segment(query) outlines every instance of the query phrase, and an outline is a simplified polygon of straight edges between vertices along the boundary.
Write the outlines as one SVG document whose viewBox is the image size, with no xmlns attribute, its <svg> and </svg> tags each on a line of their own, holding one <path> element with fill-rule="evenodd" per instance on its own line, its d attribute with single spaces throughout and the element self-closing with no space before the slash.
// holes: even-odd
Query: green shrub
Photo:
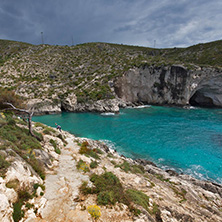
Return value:
<svg viewBox="0 0 222 222">
<path fill-rule="evenodd" d="M 127 204 L 128 204 L 128 201 L 125 195 L 122 185 L 117 177 L 111 172 L 105 172 L 104 174 L 100 175 L 93 174 L 90 179 L 93 183 L 95 186 L 92 191 L 92 192 L 97 194 L 97 200 L 98 204 L 103 205 L 112 204 L 112 205 L 116 203 L 117 202 L 121 202 Z"/>
<path fill-rule="evenodd" d="M 23 201 L 19 201 L 13 204 L 13 213 L 12 215 L 14 222 L 19 222 L 24 216 L 24 212 L 25 211 L 21 210 L 23 203 Z"/>
<path fill-rule="evenodd" d="M 124 162 L 122 164 L 114 166 L 117 167 L 121 168 L 124 172 L 128 173 L 130 170 L 130 164 L 126 161 L 124 159 Z"/>
<path fill-rule="evenodd" d="M 90 167 L 86 164 L 87 163 L 82 160 L 79 160 L 77 163 L 76 168 L 77 166 L 77 169 L 81 170 L 85 173 L 90 171 L 89 168 Z"/>
<path fill-rule="evenodd" d="M 37 122 L 33 125 L 36 127 L 42 127 L 44 129 L 46 126 L 43 124 L 39 122 Z"/>
<path fill-rule="evenodd" d="M 66 145 L 68 144 L 66 140 L 65 140 L 61 134 L 60 133 L 57 137 L 62 140 L 63 144 Z"/>
<path fill-rule="evenodd" d="M 126 192 L 131 201 L 138 205 L 142 206 L 144 209 L 148 211 L 149 210 L 148 206 L 149 208 L 149 197 L 147 195 L 140 191 L 131 189 L 128 189 Z"/>
<path fill-rule="evenodd" d="M 7 183 L 6 182 L 6 187 L 9 188 L 16 190 L 17 190 L 18 186 L 19 188 L 19 183 L 18 179 L 14 179 L 16 180 L 12 180 Z"/>
<path fill-rule="evenodd" d="M 90 164 L 90 168 L 92 168 L 92 169 L 97 167 L 98 166 L 98 162 L 96 161 L 92 161 Z"/>
<path fill-rule="evenodd" d="M 84 181 L 80 187 L 79 189 L 81 193 L 85 195 L 90 194 L 92 194 L 93 190 L 92 192 L 92 188 L 88 187 L 88 182 Z"/>
<path fill-rule="evenodd" d="M 128 162 L 124 160 L 125 161 L 121 164 L 114 164 L 113 160 L 112 163 L 116 166 L 114 167 L 118 167 L 121 168 L 124 172 L 128 173 L 129 172 L 136 173 L 134 174 L 138 173 L 142 174 L 145 173 L 144 167 L 140 165 L 132 165 L 128 163 Z"/>
<path fill-rule="evenodd" d="M 49 127 L 46 127 L 43 131 L 44 134 L 52 135 L 56 133 L 57 132 L 53 129 Z"/>
<path fill-rule="evenodd" d="M 80 154 L 84 154 L 84 155 L 93 157 L 95 159 L 100 159 L 99 155 L 97 153 L 102 152 L 98 149 L 91 149 L 88 147 L 89 145 L 87 141 L 84 141 L 81 145 L 79 152 Z"/>
<path fill-rule="evenodd" d="M 19 222 L 24 216 L 24 212 L 25 211 L 21 210 L 22 206 L 26 200 L 27 202 L 31 197 L 32 199 L 32 195 L 30 194 L 25 190 L 19 190 L 18 193 L 18 201 L 13 204 L 13 214 L 12 214 L 14 222 Z"/>
<path fill-rule="evenodd" d="M 49 142 L 53 145 L 51 146 L 53 146 L 55 151 L 57 154 L 61 154 L 61 151 L 57 146 L 56 142 L 52 139 L 51 138 Z"/>
<path fill-rule="evenodd" d="M 0 176 L 4 176 L 5 172 L 6 174 L 7 169 L 10 165 L 11 164 L 7 161 L 5 159 L 1 154 L 0 157 Z"/>
</svg>

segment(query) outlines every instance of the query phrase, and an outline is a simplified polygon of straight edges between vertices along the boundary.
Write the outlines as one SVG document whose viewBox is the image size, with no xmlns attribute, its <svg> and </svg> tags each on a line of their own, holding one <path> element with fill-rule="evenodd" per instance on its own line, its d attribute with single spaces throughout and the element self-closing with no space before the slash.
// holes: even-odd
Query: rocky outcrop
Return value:
<svg viewBox="0 0 222 222">
<path fill-rule="evenodd" d="M 199 84 L 196 90 L 193 94 L 190 99 L 190 104 L 194 106 L 211 107 L 222 107 L 222 77 L 221 75 L 210 78 L 206 79 L 205 79 L 199 83 Z"/>
<path fill-rule="evenodd" d="M 30 99 L 32 100 L 28 100 L 27 105 L 26 103 L 28 109 L 34 112 L 35 115 L 39 115 L 50 114 L 60 113 L 61 111 L 61 105 L 60 101 L 57 100 L 55 101 L 47 99 L 41 100 L 43 99 Z"/>
<path fill-rule="evenodd" d="M 77 98 L 75 94 L 73 93 L 70 94 L 65 98 L 62 100 L 61 105 L 61 109 L 67 111 L 72 112 L 73 110 L 74 112 L 77 104 Z"/>
<path fill-rule="evenodd" d="M 53 114 L 57 113 L 61 113 L 62 111 L 73 112 L 108 112 L 118 113 L 120 107 L 125 107 L 130 104 L 125 102 L 120 99 L 113 99 L 105 100 L 91 101 L 83 103 L 77 103 L 77 98 L 75 94 L 71 94 L 67 96 L 67 97 L 60 101 L 54 102 L 51 100 L 46 100 L 34 99 L 30 100 L 27 104 L 28 108 L 33 111 L 35 115 Z"/>
<path fill-rule="evenodd" d="M 190 82 L 190 73 L 187 69 L 182 66 L 160 67 L 144 66 L 146 67 L 131 69 L 127 72 L 121 77 L 116 80 L 115 85 L 115 91 L 117 95 L 125 101 L 129 101 L 133 103 L 141 102 L 145 103 L 154 104 L 173 104 L 182 105 L 186 104 L 189 99 L 189 90 L 187 86 Z"/>
<path fill-rule="evenodd" d="M 102 112 L 100 113 L 107 112 L 111 112 L 118 113 L 120 107 L 125 107 L 126 105 L 127 104 L 119 99 L 111 99 L 109 100 L 100 100 L 93 102 L 82 103 L 78 103 L 74 106 L 72 111 L 81 112 L 87 111 L 92 112 Z"/>
<path fill-rule="evenodd" d="M 195 105 L 213 107 L 222 107 L 222 101 L 221 78 L 219 75 L 222 71 L 214 68 L 204 68 L 196 67 L 192 70 L 188 70 L 186 67 L 179 65 L 155 67 L 146 65 L 142 67 L 131 69 L 125 73 L 122 77 L 117 78 L 114 85 L 116 94 L 125 101 L 135 103 L 142 102 L 147 104 L 170 105 L 186 105 L 190 104 Z"/>
</svg>

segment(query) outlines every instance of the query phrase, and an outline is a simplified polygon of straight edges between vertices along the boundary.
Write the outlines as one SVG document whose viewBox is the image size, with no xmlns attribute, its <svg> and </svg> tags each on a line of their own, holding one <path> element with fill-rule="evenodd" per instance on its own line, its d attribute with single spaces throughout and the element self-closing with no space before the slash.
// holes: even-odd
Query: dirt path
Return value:
<svg viewBox="0 0 222 222">
<path fill-rule="evenodd" d="M 75 213 L 75 208 L 76 204 L 75 204 L 74 200 L 78 195 L 79 192 L 78 189 L 82 182 L 83 181 L 89 181 L 88 176 L 84 175 L 76 169 L 76 162 L 72 155 L 78 150 L 78 146 L 73 142 L 73 138 L 70 137 L 66 139 L 68 143 L 66 147 L 62 151 L 59 158 L 59 163 L 58 167 L 55 171 L 55 174 L 48 175 L 46 176 L 45 185 L 46 188 L 45 193 L 42 199 L 42 206 L 39 211 L 41 219 L 39 218 L 34 221 L 61 222 L 65 222 L 80 221 Z M 87 215 L 83 215 L 85 216 L 84 221 L 87 221 Z"/>
</svg>

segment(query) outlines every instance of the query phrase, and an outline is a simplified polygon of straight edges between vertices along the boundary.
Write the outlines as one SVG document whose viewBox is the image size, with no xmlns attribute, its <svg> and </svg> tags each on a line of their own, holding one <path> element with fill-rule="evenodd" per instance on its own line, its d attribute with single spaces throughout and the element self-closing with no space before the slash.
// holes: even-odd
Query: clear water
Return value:
<svg viewBox="0 0 222 222">
<path fill-rule="evenodd" d="M 62 126 L 62 129 L 81 137 L 86 137 L 98 140 L 103 140 L 113 146 L 119 153 L 132 158 L 144 158 L 152 161 L 160 167 L 164 169 L 173 169 L 177 171 L 192 175 L 200 179 L 206 179 L 222 183 L 222 110 L 218 109 L 192 109 L 172 108 L 151 106 L 143 109 L 122 109 L 119 115 L 104 115 L 92 113 L 64 113 L 56 115 L 50 115 L 35 117 L 32 119 L 55 127 L 55 122 Z"/>
</svg>

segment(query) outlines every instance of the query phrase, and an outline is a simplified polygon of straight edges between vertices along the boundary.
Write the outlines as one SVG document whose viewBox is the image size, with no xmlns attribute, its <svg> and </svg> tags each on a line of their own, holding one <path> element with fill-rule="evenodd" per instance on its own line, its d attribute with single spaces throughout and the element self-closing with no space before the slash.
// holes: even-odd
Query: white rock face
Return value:
<svg viewBox="0 0 222 222">
<path fill-rule="evenodd" d="M 0 193 L 0 221 L 3 222 L 10 222 L 14 221 L 12 219 L 12 215 L 13 209 L 11 207 L 7 197 L 5 194 Z"/>
<path fill-rule="evenodd" d="M 74 111 L 75 109 L 75 107 L 77 103 L 77 98 L 75 94 L 73 93 L 72 93 L 68 95 L 69 96 L 65 98 L 62 102 L 62 108 L 67 111 Z"/>
<path fill-rule="evenodd" d="M 15 160 L 9 168 L 6 174 L 6 178 L 5 179 L 6 183 L 13 180 L 18 180 L 21 187 L 32 187 L 33 184 L 36 183 L 42 184 L 42 179 L 32 170 L 30 166 L 28 166 L 25 162 L 20 160 Z"/>
<path fill-rule="evenodd" d="M 34 112 L 36 115 L 49 114 L 60 113 L 61 111 L 61 103 L 59 102 L 55 103 L 51 100 L 47 99 L 41 100 L 43 99 L 32 99 L 28 101 L 27 106 L 28 109 L 34 111 Z"/>
</svg>

